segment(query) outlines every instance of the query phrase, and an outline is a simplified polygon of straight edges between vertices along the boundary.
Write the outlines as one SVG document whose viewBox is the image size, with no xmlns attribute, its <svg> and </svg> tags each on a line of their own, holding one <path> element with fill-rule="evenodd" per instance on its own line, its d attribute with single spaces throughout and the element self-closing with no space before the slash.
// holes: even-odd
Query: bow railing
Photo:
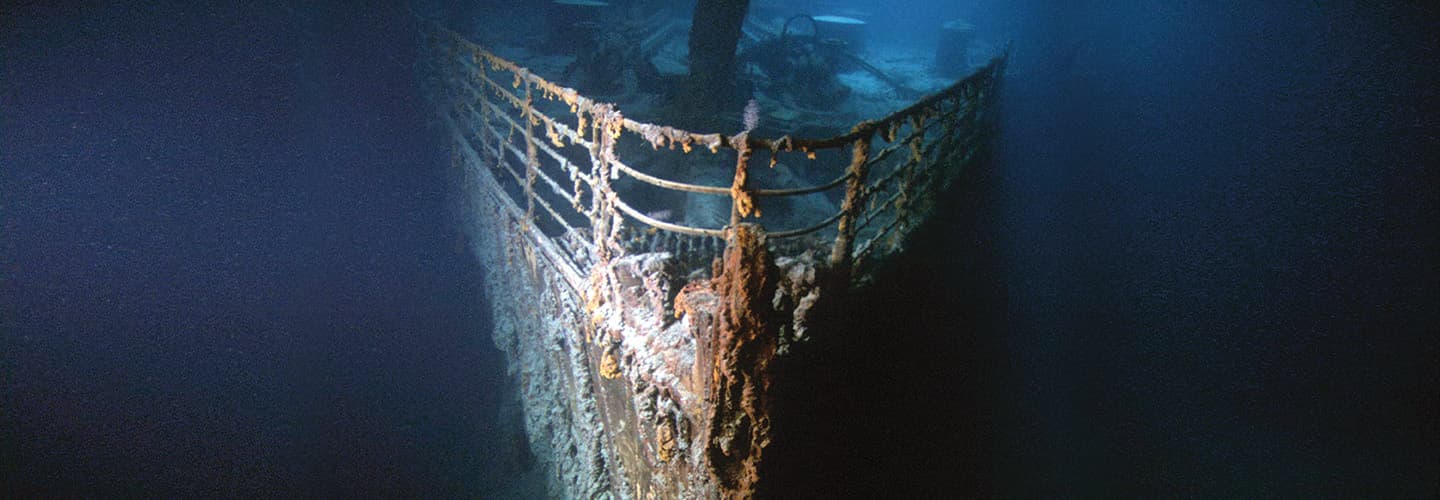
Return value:
<svg viewBox="0 0 1440 500">
<path fill-rule="evenodd" d="M 740 222 L 759 225 L 773 245 L 827 256 L 830 265 L 850 271 L 901 250 L 906 238 L 932 210 L 959 173 L 976 162 L 992 134 L 994 95 L 1006 58 L 998 57 L 971 75 L 884 118 L 856 123 L 848 133 L 820 139 L 790 137 L 763 138 L 746 131 L 731 135 L 695 132 L 628 119 L 616 105 L 593 100 L 540 76 L 436 24 L 426 22 L 428 89 L 463 156 L 488 167 L 517 212 L 521 232 L 537 232 L 557 242 L 572 274 L 584 275 L 595 262 L 606 262 L 619 253 L 662 250 L 703 263 L 722 251 L 727 230 Z M 682 196 L 720 197 L 729 203 L 729 222 L 716 228 L 669 220 L 636 207 L 632 192 L 621 183 L 638 183 Z M 637 140 L 651 148 L 626 148 L 635 155 L 709 155 L 715 158 L 692 161 L 699 168 L 728 168 L 719 178 L 729 178 L 729 185 L 671 178 L 637 167 L 639 156 L 620 157 L 620 142 Z M 782 161 L 812 172 L 833 172 L 820 183 L 790 186 L 758 186 L 752 173 L 757 156 L 771 167 Z M 822 195 L 835 210 L 772 222 L 761 213 L 764 200 Z"/>
</svg>

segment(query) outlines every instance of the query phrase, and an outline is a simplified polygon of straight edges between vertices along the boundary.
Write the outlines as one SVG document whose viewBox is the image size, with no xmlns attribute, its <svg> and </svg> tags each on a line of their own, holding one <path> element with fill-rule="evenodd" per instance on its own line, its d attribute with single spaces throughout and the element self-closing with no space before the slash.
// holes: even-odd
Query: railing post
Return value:
<svg viewBox="0 0 1440 500">
<path fill-rule="evenodd" d="M 592 197 L 592 209 L 590 214 L 596 262 L 601 264 L 608 263 L 612 252 L 618 248 L 615 240 L 619 232 L 619 216 L 616 206 L 616 196 L 611 184 L 616 158 L 615 145 L 622 129 L 623 117 L 610 105 L 596 105 L 589 109 L 592 141 L 591 157 Z"/>
<path fill-rule="evenodd" d="M 499 135 L 486 133 L 486 127 L 492 122 L 491 113 L 491 103 L 484 86 L 484 80 L 487 76 L 486 63 L 477 56 L 472 56 L 471 60 L 474 66 L 474 74 L 479 77 L 472 76 L 477 82 L 476 88 L 480 90 L 470 93 L 477 107 L 479 126 L 474 129 L 481 147 L 478 152 L 481 158 L 492 168 L 499 168 L 498 162 L 503 160 L 503 154 L 492 156 L 490 144 L 490 135 Z M 494 150 L 499 151 L 502 146 L 496 139 Z"/>
<path fill-rule="evenodd" d="M 851 259 L 851 252 L 856 231 L 855 224 L 863 208 L 867 194 L 866 177 L 868 172 L 870 147 L 874 128 L 870 122 L 863 122 L 855 127 L 856 132 L 862 132 L 853 145 L 851 162 L 847 170 L 846 190 L 841 209 L 842 214 L 838 224 L 838 233 L 829 260 L 832 269 L 841 269 L 847 267 Z"/>
<path fill-rule="evenodd" d="M 748 142 L 748 130 L 735 136 L 730 139 L 737 153 L 737 162 L 730 192 L 732 203 L 731 217 L 729 226 L 733 229 L 746 217 L 753 213 L 758 216 L 760 212 L 755 205 L 753 196 L 748 189 L 748 160 L 751 154 Z"/>
<path fill-rule="evenodd" d="M 533 104 L 533 86 L 528 81 L 524 83 L 526 89 L 522 117 L 525 121 L 523 137 L 526 143 L 526 170 L 524 190 L 526 198 L 526 209 L 524 225 L 530 225 L 534 218 L 533 214 L 535 203 L 534 199 L 535 195 L 533 187 L 536 179 L 536 170 L 538 161 L 534 135 L 534 128 L 535 124 Z"/>
</svg>

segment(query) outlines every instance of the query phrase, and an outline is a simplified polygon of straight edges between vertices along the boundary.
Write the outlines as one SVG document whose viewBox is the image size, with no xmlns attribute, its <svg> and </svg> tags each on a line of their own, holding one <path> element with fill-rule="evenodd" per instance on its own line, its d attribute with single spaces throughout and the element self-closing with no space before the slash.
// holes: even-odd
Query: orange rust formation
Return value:
<svg viewBox="0 0 1440 500">
<path fill-rule="evenodd" d="M 662 462 L 668 462 L 674 457 L 677 444 L 676 439 L 675 430 L 672 422 L 668 419 L 663 419 L 655 426 L 655 431 L 656 451 L 658 460 Z"/>
<path fill-rule="evenodd" d="M 722 273 L 714 279 L 720 298 L 720 325 L 714 343 L 713 381 L 708 398 L 712 405 L 707 439 L 705 445 L 715 479 L 726 498 L 749 498 L 753 493 L 758 478 L 758 465 L 771 438 L 768 412 L 769 364 L 776 352 L 777 340 L 773 310 L 768 303 L 775 295 L 776 280 L 773 265 L 766 248 L 764 234 L 751 224 L 740 224 L 732 230 L 721 264 Z"/>
<path fill-rule="evenodd" d="M 613 351 L 607 349 L 602 355 L 601 361 L 599 367 L 599 372 L 601 376 L 607 379 L 613 379 L 618 378 L 621 374 L 617 360 Z"/>
</svg>

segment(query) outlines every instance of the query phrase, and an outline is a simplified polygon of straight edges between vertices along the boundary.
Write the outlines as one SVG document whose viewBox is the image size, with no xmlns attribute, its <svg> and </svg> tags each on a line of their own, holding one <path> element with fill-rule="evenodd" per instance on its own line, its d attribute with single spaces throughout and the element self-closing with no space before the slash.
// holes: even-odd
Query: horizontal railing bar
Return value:
<svg viewBox="0 0 1440 500">
<path fill-rule="evenodd" d="M 808 234 L 819 230 L 834 223 L 844 214 L 843 210 L 837 212 L 830 217 L 818 223 L 808 227 L 790 230 L 773 232 L 767 232 L 767 237 L 778 238 L 784 238 Z"/>
<path fill-rule="evenodd" d="M 698 228 L 670 223 L 658 220 L 643 214 L 631 207 L 616 195 L 614 201 L 616 207 L 631 217 L 639 221 L 655 228 L 679 233 L 697 236 L 725 237 L 725 231 L 722 229 L 712 229 Z"/>
<path fill-rule="evenodd" d="M 590 141 L 580 137 L 577 131 L 543 113 L 536 111 L 533 115 L 541 119 L 572 143 L 589 148 L 593 145 Z M 504 98 L 515 108 L 521 107 L 524 101 L 499 84 L 478 71 L 473 71 L 472 75 L 500 93 L 504 94 Z M 462 81 L 461 85 L 476 98 L 489 101 L 483 97 L 483 90 L 475 88 L 468 83 Z"/>
<path fill-rule="evenodd" d="M 882 213 L 887 212 L 886 207 L 890 206 L 897 199 L 906 192 L 902 189 L 897 189 L 894 193 L 887 198 L 884 202 L 875 206 L 878 208 L 866 212 L 862 219 L 856 226 L 857 232 L 863 229 L 876 217 Z"/>
<path fill-rule="evenodd" d="M 847 171 L 830 182 L 824 184 L 807 187 L 798 188 L 776 189 L 754 189 L 749 191 L 752 195 L 765 197 L 788 196 L 793 196 L 809 194 L 828 190 L 838 186 L 846 181 L 851 176 Z"/>
<path fill-rule="evenodd" d="M 572 168 L 579 172 L 578 167 L 574 163 L 563 157 L 559 152 L 552 149 L 550 145 L 542 141 L 536 140 L 535 145 L 553 159 L 557 161 L 562 169 Z M 516 121 L 516 120 L 493 103 L 481 96 L 474 96 L 494 114 L 499 116 L 506 121 L 513 127 L 519 130 L 525 128 Z M 545 116 L 535 112 L 535 116 L 543 117 Z M 587 178 L 587 182 L 593 183 L 593 180 Z"/>
<path fill-rule="evenodd" d="M 538 196 L 532 198 L 539 203 L 551 216 L 554 220 L 562 226 L 568 231 L 577 231 L 577 229 L 571 225 L 542 197 Z M 504 160 L 501 156 L 499 161 L 503 169 L 515 180 L 518 185 L 523 187 L 525 184 L 523 177 L 511 166 L 510 162 Z M 507 143 L 513 153 L 516 148 L 512 145 Z M 489 146 L 483 146 L 489 149 Z M 519 159 L 523 159 L 522 155 Z M 492 132 L 495 129 L 491 128 Z"/>
<path fill-rule="evenodd" d="M 709 186 L 685 183 L 664 179 L 641 172 L 617 160 L 613 164 L 623 172 L 641 181 L 658 187 L 682 191 L 714 195 L 731 196 L 731 187 Z M 766 197 L 803 195 L 823 191 L 834 188 L 842 183 L 848 178 L 848 174 L 842 174 L 841 176 L 825 184 L 799 188 L 775 189 L 759 189 L 747 190 L 751 195 Z"/>
<path fill-rule="evenodd" d="M 900 166 L 892 170 L 882 177 L 868 186 L 869 190 L 876 191 L 885 189 L 886 185 L 901 173 L 907 171 L 911 171 L 918 167 L 918 163 L 911 159 L 906 159 Z"/>
<path fill-rule="evenodd" d="M 546 182 L 556 194 L 572 204 L 577 204 L 578 200 L 569 192 L 564 190 L 552 177 L 541 169 L 537 168 L 535 170 L 539 177 L 545 180 Z M 500 141 L 505 143 L 508 149 L 520 159 L 526 159 L 524 153 L 518 150 L 519 148 L 508 141 Z M 489 123 L 484 123 L 484 126 L 498 139 L 500 139 L 499 131 Z M 556 161 L 564 161 L 562 158 Z"/>
<path fill-rule="evenodd" d="M 908 134 L 899 140 L 894 141 L 889 145 L 879 151 L 868 160 L 871 166 L 878 164 L 898 149 L 909 146 L 910 141 L 918 137 L 922 137 L 929 129 L 937 124 L 938 120 L 927 121 L 924 126 Z"/>
<path fill-rule="evenodd" d="M 568 231 L 579 231 L 572 225 L 542 196 L 535 196 L 534 199 L 550 214 L 551 218 L 558 222 Z M 558 186 L 545 175 L 537 170 L 537 173 L 543 178 L 547 179 L 547 184 L 551 186 L 553 190 L 563 198 L 569 201 L 574 205 L 577 204 L 572 197 L 560 190 Z M 516 180 L 517 184 L 523 186 L 524 182 L 520 175 L 511 167 L 509 162 L 502 159 L 498 161 L 504 165 L 502 167 Z M 506 146 L 512 153 L 516 153 L 517 147 L 507 143 Z M 571 212 L 582 216 L 588 220 L 588 216 L 575 212 Z M 487 144 L 486 149 L 493 151 Z M 494 132 L 493 126 L 490 130 Z"/>
<path fill-rule="evenodd" d="M 638 171 L 618 160 L 611 163 L 622 172 L 640 181 L 659 187 L 681 191 L 729 196 L 730 192 L 730 187 L 722 187 L 699 185 L 667 180 Z"/>
<path fill-rule="evenodd" d="M 900 217 L 896 217 L 878 231 L 873 237 L 868 239 L 853 255 L 856 259 L 868 252 L 873 243 L 879 240 L 886 235 L 902 220 Z"/>
<path fill-rule="evenodd" d="M 518 185 L 524 186 L 525 182 L 520 174 L 513 169 L 500 153 L 481 140 L 481 145 L 497 158 L 503 168 L 515 179 Z M 536 169 L 537 176 L 545 180 L 547 185 L 559 196 L 573 204 L 577 203 L 571 194 L 559 187 L 557 183 L 542 171 Z M 568 230 L 577 230 L 542 197 L 537 196 L 535 198 L 550 214 L 554 219 Z M 518 147 L 505 140 L 503 146 L 520 160 L 526 159 L 524 153 L 520 152 Z M 483 123 L 491 134 L 499 138 L 499 132 L 489 123 Z"/>
<path fill-rule="evenodd" d="M 580 274 L 589 271 L 567 255 L 554 255 L 558 253 L 553 246 L 542 243 L 547 238 L 538 229 L 532 226 L 526 236 L 533 242 L 538 242 L 537 246 L 548 264 L 560 272 L 566 285 L 579 297 L 585 283 Z M 496 183 L 492 175 L 479 181 L 495 186 L 491 188 L 481 189 L 490 195 L 512 219 L 519 220 L 523 215 L 519 208 L 503 191 Z M 450 117 L 442 114 L 450 129 L 452 136 L 457 143 L 467 144 L 463 152 L 472 161 L 478 164 L 484 164 L 459 130 L 463 130 Z"/>
</svg>

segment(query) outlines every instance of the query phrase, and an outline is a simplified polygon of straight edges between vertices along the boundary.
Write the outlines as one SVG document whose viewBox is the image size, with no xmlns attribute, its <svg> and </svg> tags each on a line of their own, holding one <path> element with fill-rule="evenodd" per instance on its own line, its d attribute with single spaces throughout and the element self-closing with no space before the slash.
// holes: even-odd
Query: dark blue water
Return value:
<svg viewBox="0 0 1440 500">
<path fill-rule="evenodd" d="M 884 476 L 838 475 L 836 481 L 876 480 L 860 491 L 969 492 L 1007 497 L 1234 496 L 1434 497 L 1440 480 L 1440 336 L 1440 209 L 1435 10 L 1403 3 L 1336 6 L 1325 2 L 1069 2 L 866 2 L 878 26 L 898 27 L 963 15 L 994 45 L 1015 42 L 994 166 L 964 189 L 941 254 L 906 287 L 928 290 L 899 355 L 884 399 L 902 414 L 876 410 L 869 451 Z M 489 341 L 477 269 L 456 237 L 447 151 L 413 84 L 414 32 L 404 9 L 391 7 L 127 6 L 99 2 L 81 6 L 19 5 L 0 9 L 0 437 L 0 492 L 10 496 L 482 496 L 514 471 L 503 456 L 510 424 L 497 421 L 504 375 Z M 933 30 L 888 31 L 933 44 Z M 795 9 L 823 9 L 827 2 L 796 2 Z"/>
<path fill-rule="evenodd" d="M 1004 334 L 1020 422 L 1005 441 L 1036 493 L 1077 492 L 1088 495 L 1189 493 L 1220 496 L 1320 495 L 1421 497 L 1435 495 L 1440 484 L 1440 391 L 1440 270 L 1440 197 L 1437 193 L 1437 93 L 1433 78 L 1440 42 L 1434 30 L 1435 10 L 1407 5 L 1310 3 L 1084 2 L 1079 6 L 1011 14 L 1040 30 L 1018 30 L 1017 68 L 1036 80 L 1012 79 L 1001 165 L 1002 218 L 995 235 L 1002 241 L 1010 305 Z"/>
<path fill-rule="evenodd" d="M 74 8 L 6 7 L 4 14 L 0 166 L 3 170 L 3 289 L 0 294 L 0 327 L 3 331 L 0 493 L 6 496 L 354 496 L 363 495 L 464 496 L 477 492 L 488 459 L 501 370 L 488 340 L 475 264 L 461 252 L 449 206 L 448 155 L 428 122 L 411 73 L 415 41 L 402 9 L 281 8 L 277 3 L 218 8 L 180 3 L 151 7 L 101 3 Z"/>
</svg>

